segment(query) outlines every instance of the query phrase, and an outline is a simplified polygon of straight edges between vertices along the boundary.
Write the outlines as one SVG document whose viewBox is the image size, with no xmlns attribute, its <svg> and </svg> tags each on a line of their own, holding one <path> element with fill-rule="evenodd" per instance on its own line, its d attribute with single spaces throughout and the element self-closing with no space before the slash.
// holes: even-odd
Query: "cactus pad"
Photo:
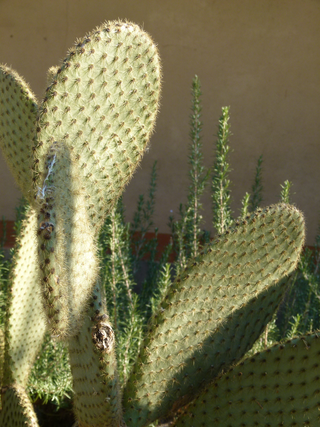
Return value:
<svg viewBox="0 0 320 427">
<path fill-rule="evenodd" d="M 304 241 L 304 222 L 302 214 L 295 208 L 287 205 L 279 204 L 259 211 L 229 230 L 210 246 L 180 274 L 169 290 L 163 301 L 159 312 L 151 321 L 149 332 L 124 392 L 125 422 L 139 426 L 166 415 L 177 400 L 182 404 L 191 382 L 193 386 L 193 395 L 202 382 L 213 378 L 212 367 L 216 360 L 216 353 L 208 350 L 202 353 L 202 347 L 206 348 L 219 334 L 219 330 L 228 325 L 227 318 L 239 316 L 246 305 L 268 289 L 272 292 L 277 282 L 296 267 Z M 221 339 L 217 346 L 222 354 L 232 347 L 231 339 Z M 255 328 L 259 333 L 265 324 L 258 320 Z M 237 353 L 237 347 L 234 351 L 238 358 L 244 356 Z M 267 305 L 273 300 L 266 298 Z M 249 305 L 247 315 L 251 314 Z M 274 310 L 278 305 L 273 303 Z M 218 357 L 222 362 L 224 357 Z M 263 315 L 259 319 L 265 319 Z"/>
<path fill-rule="evenodd" d="M 37 222 L 37 216 L 35 211 L 30 208 L 27 217 L 22 226 L 22 234 L 17 242 L 10 282 L 10 289 L 7 310 L 5 340 L 4 387 L 14 382 L 25 388 L 30 370 L 42 343 L 45 331 L 45 321 L 40 294 L 38 261 L 36 232 Z"/>
<path fill-rule="evenodd" d="M 174 425 L 175 427 L 208 426 L 215 425 L 222 427 L 285 426 L 283 427 L 317 426 L 320 422 L 319 356 L 320 352 L 320 339 L 318 335 L 310 335 L 293 339 L 283 344 L 276 345 L 247 359 L 219 378 L 203 392 L 199 396 L 186 410 Z"/>
<path fill-rule="evenodd" d="M 2 391 L 2 409 L 0 413 L 0 423 L 1 427 L 39 427 L 36 415 L 33 408 L 25 389 L 19 386 L 12 386 Z"/>
<path fill-rule="evenodd" d="M 11 171 L 24 196 L 31 202 L 33 201 L 32 184 L 32 173 L 33 159 L 32 150 L 37 111 L 37 103 L 36 98 L 23 78 L 10 68 L 0 64 L 0 146 Z"/>
<path fill-rule="evenodd" d="M 45 156 L 53 142 L 64 142 L 72 149 L 86 194 L 86 204 L 92 223 L 95 227 L 101 224 L 132 175 L 144 152 L 153 129 L 158 107 L 161 81 L 159 59 L 156 48 L 149 36 L 134 24 L 121 22 L 107 22 L 79 41 L 69 52 L 55 76 L 50 77 L 51 81 L 40 109 L 37 127 L 37 142 L 35 150 L 35 167 L 38 174 L 36 180 L 36 191 L 41 188 L 46 175 Z"/>
<path fill-rule="evenodd" d="M 83 190 L 76 163 L 72 161 L 72 152 L 63 144 L 55 143 L 50 149 L 47 156 L 47 175 L 37 199 L 41 203 L 39 207 L 38 232 L 40 271 L 41 270 L 42 293 L 50 330 L 53 335 L 62 339 L 68 336 L 75 335 L 79 330 L 98 273 L 98 262 L 95 252 L 94 230 L 89 219 Z"/>
</svg>

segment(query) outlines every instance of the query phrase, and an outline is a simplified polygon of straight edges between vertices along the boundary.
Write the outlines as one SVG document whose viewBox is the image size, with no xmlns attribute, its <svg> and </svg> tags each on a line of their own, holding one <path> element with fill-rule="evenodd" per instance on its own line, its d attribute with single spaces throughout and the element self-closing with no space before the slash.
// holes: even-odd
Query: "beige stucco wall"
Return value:
<svg viewBox="0 0 320 427">
<path fill-rule="evenodd" d="M 187 166 L 191 81 L 195 73 L 199 75 L 203 90 L 203 140 L 206 166 L 211 165 L 213 160 L 213 144 L 222 105 L 231 105 L 232 144 L 233 151 L 231 155 L 234 209 L 238 209 L 243 194 L 251 188 L 257 157 L 264 155 L 264 205 L 278 201 L 280 185 L 286 178 L 293 182 L 293 202 L 306 213 L 308 231 L 308 243 L 312 245 L 320 212 L 320 124 L 319 120 L 320 102 L 320 0 L 135 0 L 118 0 L 114 2 L 102 0 L 0 0 L 0 61 L 13 67 L 23 75 L 40 98 L 44 90 L 47 69 L 60 61 L 75 39 L 105 20 L 126 18 L 142 25 L 153 37 L 158 44 L 163 64 L 163 87 L 162 104 L 157 126 L 151 142 L 150 149 L 125 194 L 128 218 L 131 218 L 138 195 L 147 190 L 151 166 L 157 159 L 159 173 L 155 222 L 162 232 L 168 232 L 167 224 L 170 210 L 177 212 L 179 203 L 185 201 L 187 186 Z M 0 162 L 0 215 L 12 220 L 19 193 L 1 157 Z M 211 206 L 209 193 L 206 197 L 204 216 L 210 224 Z"/>
</svg>

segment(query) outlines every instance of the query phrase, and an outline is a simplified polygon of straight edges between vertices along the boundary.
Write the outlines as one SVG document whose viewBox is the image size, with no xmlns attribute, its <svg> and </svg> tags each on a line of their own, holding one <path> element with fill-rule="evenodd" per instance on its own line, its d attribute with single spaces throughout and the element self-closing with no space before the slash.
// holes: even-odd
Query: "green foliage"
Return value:
<svg viewBox="0 0 320 427">
<path fill-rule="evenodd" d="M 149 248 L 146 244 L 146 234 L 152 229 L 154 225 L 153 218 L 155 203 L 156 182 L 157 178 L 157 162 L 154 162 L 152 169 L 151 174 L 149 189 L 147 199 L 144 195 L 140 195 L 138 200 L 136 212 L 134 213 L 133 220 L 131 227 L 132 238 L 134 246 L 135 262 L 135 272 L 137 269 L 136 265 L 139 259 L 141 258 L 149 252 Z"/>
<path fill-rule="evenodd" d="M 282 186 L 281 184 L 281 191 L 280 198 L 283 203 L 290 203 L 290 190 L 292 186 L 292 183 L 287 180 L 286 180 Z"/>
<path fill-rule="evenodd" d="M 190 123 L 189 165 L 189 179 L 190 183 L 187 196 L 187 202 L 185 206 L 181 204 L 179 208 L 180 218 L 177 222 L 172 216 L 170 219 L 170 225 L 174 241 L 174 248 L 177 254 L 177 272 L 186 266 L 187 261 L 189 258 L 198 256 L 202 239 L 203 239 L 203 232 L 200 228 L 202 221 L 202 214 L 201 216 L 202 204 L 200 199 L 204 192 L 209 178 L 210 170 L 205 171 L 203 164 L 202 143 L 201 139 L 202 125 L 201 116 L 202 112 L 201 95 L 201 85 L 198 76 L 195 76 L 192 83 L 192 99 Z"/>
<path fill-rule="evenodd" d="M 241 211 L 240 213 L 240 217 L 243 219 L 247 216 L 249 212 L 250 194 L 247 192 L 243 198 L 241 203 L 242 205 Z"/>
<path fill-rule="evenodd" d="M 134 264 L 132 258 L 130 233 L 129 224 L 125 224 L 122 200 L 121 197 L 118 202 L 107 219 L 100 236 L 100 245 L 102 265 L 102 271 L 103 283 L 106 290 L 108 312 L 114 328 L 117 339 L 117 349 L 120 377 L 121 382 L 125 382 L 129 370 L 136 356 L 142 337 L 142 317 L 138 307 L 138 299 L 132 288 L 136 285 L 133 277 L 132 268 Z"/>
<path fill-rule="evenodd" d="M 188 210 L 185 238 L 186 240 L 186 246 L 187 258 L 199 256 L 199 247 L 202 236 L 201 228 L 199 228 L 202 221 L 202 217 L 200 213 L 202 209 L 202 204 L 200 203 L 200 199 L 204 192 L 209 176 L 209 170 L 205 171 L 203 164 L 203 160 L 201 136 L 202 126 L 201 117 L 202 107 L 200 98 L 201 94 L 201 86 L 198 76 L 195 76 L 192 83 L 192 113 L 190 119 L 190 137 L 191 141 L 189 159 L 189 176 L 191 184 L 189 186 L 187 210 Z"/>
<path fill-rule="evenodd" d="M 69 361 L 68 351 L 64 343 L 53 341 L 47 333 L 44 340 L 41 348 L 30 375 L 27 389 L 32 401 L 36 402 L 38 400 L 42 401 L 45 404 L 49 402 L 53 403 L 58 409 L 66 403 L 72 396 L 72 378 Z"/>
<path fill-rule="evenodd" d="M 263 201 L 262 194 L 263 189 L 262 182 L 262 165 L 263 159 L 262 154 L 258 159 L 258 163 L 256 168 L 256 172 L 254 182 L 252 188 L 252 194 L 250 204 L 250 211 L 252 212 L 256 210 L 261 205 L 262 199 Z M 289 203 L 289 202 L 281 200 L 285 203 Z"/>
<path fill-rule="evenodd" d="M 230 198 L 230 181 L 228 178 L 230 171 L 230 166 L 228 160 L 228 155 L 230 150 L 229 143 L 229 139 L 231 134 L 229 121 L 230 117 L 229 113 L 230 107 L 222 107 L 222 115 L 219 121 L 216 149 L 216 156 L 213 169 L 212 186 L 213 223 L 213 225 L 219 234 L 223 233 L 233 222 L 231 215 Z"/>
<path fill-rule="evenodd" d="M 7 299 L 8 292 L 7 288 L 8 286 L 8 282 L 9 262 L 8 261 L 4 259 L 4 254 L 3 250 L 1 250 L 0 255 L 0 329 L 2 330 L 4 326 L 5 310 Z"/>
</svg>

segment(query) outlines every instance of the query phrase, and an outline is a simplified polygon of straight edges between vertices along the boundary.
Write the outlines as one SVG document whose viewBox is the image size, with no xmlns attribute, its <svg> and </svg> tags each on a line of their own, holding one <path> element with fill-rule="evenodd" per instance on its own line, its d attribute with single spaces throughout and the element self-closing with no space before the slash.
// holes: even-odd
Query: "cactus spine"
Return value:
<svg viewBox="0 0 320 427">
<path fill-rule="evenodd" d="M 304 241 L 304 222 L 302 214 L 292 206 L 281 204 L 257 211 L 237 222 L 228 230 L 224 222 L 221 236 L 192 260 L 165 291 L 159 310 L 151 319 L 146 337 L 124 390 L 120 390 L 115 349 L 116 338 L 106 308 L 105 297 L 98 274 L 96 244 L 101 225 L 120 195 L 142 156 L 152 131 L 158 107 L 161 76 L 158 53 L 149 36 L 132 23 L 107 22 L 77 42 L 60 66 L 51 68 L 48 74 L 49 87 L 39 107 L 26 84 L 16 73 L 4 66 L 0 67 L 0 134 L 1 146 L 18 183 L 31 205 L 15 255 L 6 325 L 0 425 L 37 427 L 37 420 L 25 389 L 29 372 L 47 327 L 55 338 L 62 338 L 68 343 L 74 386 L 74 411 L 79 427 L 128 426 L 145 426 L 152 421 L 172 416 L 177 409 L 183 408 L 184 413 L 176 420 L 177 425 L 210 425 L 217 423 L 222 426 L 259 425 L 261 413 L 269 425 L 281 418 L 281 425 L 318 422 L 318 376 L 312 373 L 318 368 L 319 340 L 314 335 L 269 350 L 245 361 L 241 360 L 271 318 L 286 288 L 286 277 L 296 267 Z M 297 397 L 300 402 L 309 399 L 311 403 L 298 410 L 293 403 Z M 288 379 L 281 386 L 276 379 L 280 374 Z M 280 392 L 275 402 L 269 397 L 275 390 Z M 294 375 L 299 376 L 298 387 L 294 382 Z"/>
</svg>

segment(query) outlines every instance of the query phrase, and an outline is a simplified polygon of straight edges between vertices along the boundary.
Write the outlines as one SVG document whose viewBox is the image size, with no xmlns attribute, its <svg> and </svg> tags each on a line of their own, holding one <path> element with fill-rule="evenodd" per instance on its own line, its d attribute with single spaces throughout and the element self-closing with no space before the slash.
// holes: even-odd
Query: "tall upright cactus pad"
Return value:
<svg viewBox="0 0 320 427">
<path fill-rule="evenodd" d="M 291 427 L 296 426 L 318 426 L 320 422 L 320 388 L 319 369 L 320 339 L 317 333 L 299 338 L 293 339 L 283 344 L 276 345 L 247 359 L 218 378 L 199 395 L 178 419 L 174 424 L 175 427 L 208 426 L 230 427 L 277 426 Z"/>
<path fill-rule="evenodd" d="M 23 194 L 29 201 L 33 201 L 32 182 L 32 173 L 33 159 L 32 150 L 37 112 L 37 103 L 36 98 L 27 84 L 15 71 L 4 65 L 0 65 L 0 146 L 10 169 Z"/>
<path fill-rule="evenodd" d="M 30 208 L 22 227 L 22 234 L 17 242 L 10 282 L 9 300 L 7 306 L 7 315 L 5 329 L 5 357 L 3 386 L 6 387 L 14 383 L 26 388 L 29 374 L 42 343 L 46 327 L 40 294 L 39 277 L 39 271 L 37 255 L 37 240 L 36 236 L 37 218 L 36 212 Z"/>
<path fill-rule="evenodd" d="M 26 392 L 26 388 L 29 374 L 42 343 L 46 327 L 40 294 L 36 230 L 37 224 L 37 213 L 30 207 L 22 227 L 22 233 L 17 243 L 10 280 L 5 327 L 5 338 L 4 355 L 3 376 L 1 384 L 2 388 L 2 410 L 0 416 L 0 426 L 29 427 L 38 427 L 36 417 Z"/>
<path fill-rule="evenodd" d="M 42 292 L 49 328 L 54 336 L 63 338 L 77 333 L 81 325 L 93 287 L 97 279 L 98 271 L 98 263 L 95 245 L 95 232 L 89 219 L 82 184 L 77 167 L 77 163 L 71 160 L 73 153 L 62 143 L 55 143 L 49 150 L 47 157 L 47 174 L 42 187 L 39 191 L 38 200 L 41 201 L 38 222 L 39 259 L 41 272 Z"/>
<path fill-rule="evenodd" d="M 244 318 L 251 313 L 250 301 L 269 289 L 272 293 L 277 282 L 296 267 L 304 241 L 304 222 L 302 214 L 291 206 L 279 204 L 265 209 L 252 215 L 224 234 L 205 250 L 203 254 L 183 271 L 169 290 L 163 301 L 159 312 L 152 320 L 149 332 L 124 392 L 125 419 L 127 423 L 141 426 L 166 414 L 174 406 L 185 403 L 184 397 L 190 392 L 189 385 L 193 385 L 193 394 L 208 380 L 218 373 L 219 367 L 214 365 L 223 361 L 222 353 L 229 352 L 240 358 L 244 354 L 239 354 L 237 345 L 233 347 L 231 336 L 215 341 L 223 327 L 228 325 L 232 317 Z M 260 331 L 264 324 L 261 320 L 265 316 L 258 316 L 255 330 Z M 272 296 L 260 301 L 266 304 L 264 308 L 273 300 Z M 215 345 L 216 351 L 210 351 L 208 344 Z"/>
<path fill-rule="evenodd" d="M 77 42 L 76 46 L 70 50 L 67 56 L 51 81 L 40 109 L 37 131 L 37 142 L 35 148 L 35 165 L 38 175 L 35 180 L 36 190 L 41 187 L 46 175 L 45 157 L 48 149 L 54 142 L 63 142 L 72 149 L 86 193 L 86 204 L 93 226 L 100 225 L 121 193 L 124 187 L 132 175 L 144 152 L 153 129 L 158 108 L 161 80 L 159 59 L 156 47 L 148 35 L 134 24 L 121 22 L 107 22 Z"/>
</svg>

